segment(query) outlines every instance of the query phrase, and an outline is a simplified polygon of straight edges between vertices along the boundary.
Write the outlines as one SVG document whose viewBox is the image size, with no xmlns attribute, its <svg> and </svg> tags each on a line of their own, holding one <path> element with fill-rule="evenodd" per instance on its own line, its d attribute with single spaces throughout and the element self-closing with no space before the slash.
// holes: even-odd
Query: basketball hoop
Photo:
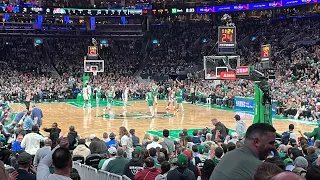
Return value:
<svg viewBox="0 0 320 180">
<path fill-rule="evenodd" d="M 96 70 L 92 70 L 93 76 L 97 76 L 97 71 Z"/>
<path fill-rule="evenodd" d="M 94 77 L 96 77 L 98 72 L 97 71 L 98 68 L 95 66 L 91 66 L 91 72 L 92 72 Z"/>
</svg>

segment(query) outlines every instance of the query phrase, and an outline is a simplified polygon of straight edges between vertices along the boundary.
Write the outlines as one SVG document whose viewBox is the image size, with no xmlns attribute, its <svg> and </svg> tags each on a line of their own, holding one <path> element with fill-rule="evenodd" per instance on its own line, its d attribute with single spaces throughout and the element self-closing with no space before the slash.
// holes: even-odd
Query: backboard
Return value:
<svg viewBox="0 0 320 180">
<path fill-rule="evenodd" d="M 203 58 L 204 64 L 204 79 L 207 80 L 220 80 L 220 73 L 222 72 L 235 71 L 236 67 L 239 66 L 240 66 L 240 57 L 238 56 L 204 56 L 204 60 Z"/>
<path fill-rule="evenodd" d="M 95 73 L 95 72 L 99 73 L 100 72 L 104 72 L 104 60 L 85 60 L 84 63 L 84 72 L 90 72 Z"/>
</svg>

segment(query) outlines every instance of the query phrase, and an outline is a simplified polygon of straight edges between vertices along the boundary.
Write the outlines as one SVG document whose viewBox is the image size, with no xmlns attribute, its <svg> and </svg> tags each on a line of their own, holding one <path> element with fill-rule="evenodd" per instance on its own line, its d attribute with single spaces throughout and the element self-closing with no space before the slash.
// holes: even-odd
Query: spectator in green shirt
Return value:
<svg viewBox="0 0 320 180">
<path fill-rule="evenodd" d="M 318 127 L 317 128 L 313 128 L 315 129 L 311 132 L 306 132 L 303 134 L 309 138 L 314 138 L 314 140 L 320 140 L 320 122 L 318 119 Z"/>
<path fill-rule="evenodd" d="M 124 158 L 124 151 L 120 148 L 118 148 L 117 151 L 117 157 L 113 160 L 111 160 L 108 164 L 106 168 L 106 172 L 107 170 L 108 172 L 120 175 L 123 175 L 125 166 L 129 161 L 127 158 Z"/>
<path fill-rule="evenodd" d="M 217 166 L 221 159 L 224 153 L 223 149 L 221 147 L 217 147 L 215 150 L 215 158 L 214 156 L 213 161 L 215 165 L 216 166 Z"/>
</svg>

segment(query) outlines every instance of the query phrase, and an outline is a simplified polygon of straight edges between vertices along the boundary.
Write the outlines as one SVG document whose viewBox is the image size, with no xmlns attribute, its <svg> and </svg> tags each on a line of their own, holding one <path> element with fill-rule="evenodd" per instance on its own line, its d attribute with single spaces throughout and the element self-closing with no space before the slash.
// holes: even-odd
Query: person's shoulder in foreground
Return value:
<svg viewBox="0 0 320 180">
<path fill-rule="evenodd" d="M 272 180 L 305 180 L 305 178 L 301 176 L 299 176 L 291 172 L 286 172 L 288 171 L 284 172 L 278 174 L 271 179 Z"/>
<path fill-rule="evenodd" d="M 70 174 L 72 170 L 72 158 L 71 154 L 68 149 L 69 144 L 67 138 L 63 138 L 60 142 L 59 146 L 58 146 L 53 150 L 49 153 L 41 160 L 37 169 L 37 180 L 71 180 L 70 175 Z M 49 168 L 52 164 L 54 167 L 54 174 L 50 174 Z"/>
<path fill-rule="evenodd" d="M 261 164 L 261 160 L 265 160 L 269 153 L 275 149 L 274 145 L 275 141 L 275 129 L 271 125 L 263 123 L 257 123 L 250 126 L 246 132 L 245 143 L 243 147 L 239 148 L 225 154 L 214 170 L 209 180 L 217 180 L 215 179 L 224 180 L 250 180 L 252 179 L 257 168 Z"/>
</svg>

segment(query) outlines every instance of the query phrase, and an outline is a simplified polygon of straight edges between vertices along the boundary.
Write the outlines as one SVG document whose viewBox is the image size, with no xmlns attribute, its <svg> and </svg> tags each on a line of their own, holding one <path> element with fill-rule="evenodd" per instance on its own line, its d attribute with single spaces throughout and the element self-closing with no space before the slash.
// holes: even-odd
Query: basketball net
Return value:
<svg viewBox="0 0 320 180">
<path fill-rule="evenodd" d="M 97 75 L 97 73 L 96 69 L 91 69 L 92 72 L 94 77 L 98 76 Z"/>
</svg>

